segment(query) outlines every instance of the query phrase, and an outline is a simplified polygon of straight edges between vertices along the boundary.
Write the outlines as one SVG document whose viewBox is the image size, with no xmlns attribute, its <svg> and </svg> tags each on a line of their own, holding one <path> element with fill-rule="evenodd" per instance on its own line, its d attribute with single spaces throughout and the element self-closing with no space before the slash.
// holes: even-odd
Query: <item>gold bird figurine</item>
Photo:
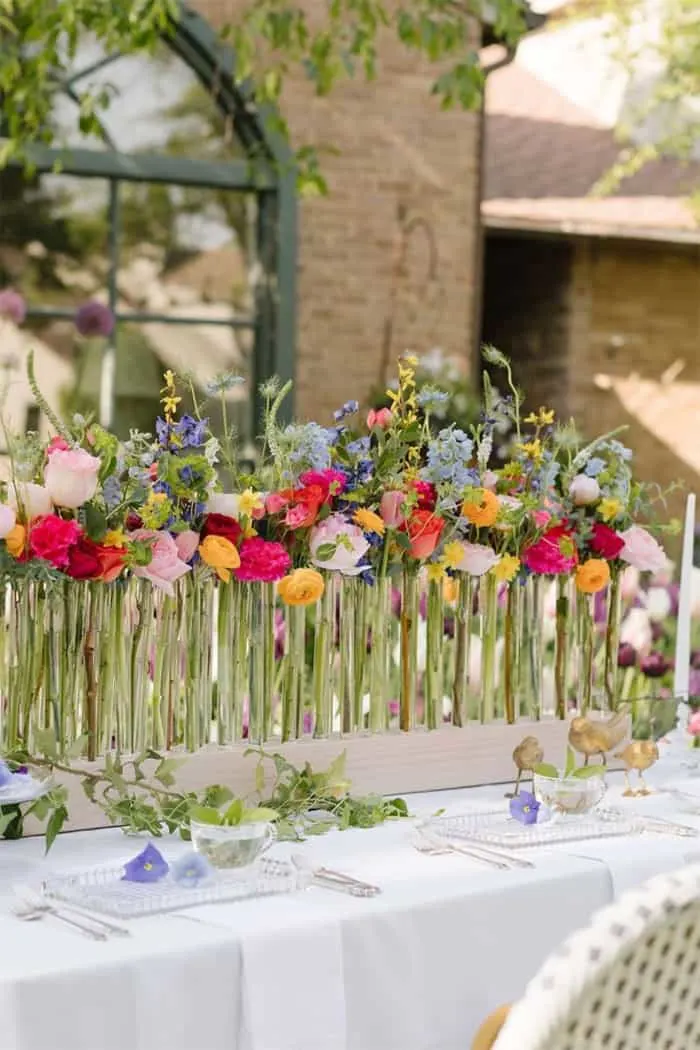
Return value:
<svg viewBox="0 0 700 1050">
<path fill-rule="evenodd" d="M 621 752 L 616 752 L 615 756 L 625 762 L 625 780 L 626 788 L 623 793 L 624 797 L 646 796 L 651 793 L 643 778 L 643 772 L 651 767 L 659 759 L 659 752 L 657 744 L 652 740 L 640 740 L 629 743 Z M 631 769 L 636 769 L 638 773 L 638 790 L 633 790 L 630 785 L 629 774 Z"/>
<path fill-rule="evenodd" d="M 526 736 L 514 750 L 512 755 L 517 771 L 517 776 L 513 792 L 506 793 L 506 797 L 512 798 L 518 795 L 523 772 L 533 772 L 535 767 L 543 761 L 544 754 L 543 749 L 538 740 L 532 736 Z"/>
<path fill-rule="evenodd" d="M 594 721 L 584 717 L 574 717 L 571 722 L 568 737 L 569 743 L 574 750 L 585 756 L 584 765 L 588 765 L 590 757 L 600 754 L 603 765 L 607 764 L 606 753 L 612 751 L 624 738 L 628 729 L 627 709 L 620 709 L 607 720 Z"/>
</svg>

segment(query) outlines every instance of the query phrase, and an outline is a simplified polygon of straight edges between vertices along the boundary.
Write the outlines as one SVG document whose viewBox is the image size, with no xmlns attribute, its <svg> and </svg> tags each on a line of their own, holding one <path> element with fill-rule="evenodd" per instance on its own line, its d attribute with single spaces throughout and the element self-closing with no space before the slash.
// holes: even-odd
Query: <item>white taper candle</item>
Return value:
<svg viewBox="0 0 700 1050">
<path fill-rule="evenodd" d="M 675 662 L 674 696 L 688 699 L 689 692 L 692 578 L 693 574 L 696 507 L 696 496 L 692 492 L 687 498 L 682 551 Z"/>
</svg>

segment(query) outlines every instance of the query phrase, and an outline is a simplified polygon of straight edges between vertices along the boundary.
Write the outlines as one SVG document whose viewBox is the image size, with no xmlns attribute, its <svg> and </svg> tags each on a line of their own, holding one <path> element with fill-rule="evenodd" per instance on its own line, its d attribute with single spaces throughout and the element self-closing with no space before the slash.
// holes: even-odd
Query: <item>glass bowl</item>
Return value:
<svg viewBox="0 0 700 1050">
<path fill-rule="evenodd" d="M 597 806 L 604 796 L 606 789 L 605 778 L 601 775 L 594 775 L 586 778 L 564 777 L 557 778 L 534 774 L 533 786 L 535 797 L 555 815 L 576 815 L 588 813 Z"/>
<path fill-rule="evenodd" d="M 251 864 L 268 849 L 275 837 L 273 825 L 268 822 L 258 822 L 236 825 L 217 825 L 202 823 L 193 820 L 189 823 L 193 848 L 204 857 L 214 867 L 220 869 L 244 868 Z"/>
</svg>

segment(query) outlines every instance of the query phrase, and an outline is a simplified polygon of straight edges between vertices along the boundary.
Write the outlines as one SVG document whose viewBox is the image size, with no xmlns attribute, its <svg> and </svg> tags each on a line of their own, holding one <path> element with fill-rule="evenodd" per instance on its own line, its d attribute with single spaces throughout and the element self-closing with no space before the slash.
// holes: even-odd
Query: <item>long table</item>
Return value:
<svg viewBox="0 0 700 1050">
<path fill-rule="evenodd" d="M 22 923 L 12 914 L 13 886 L 55 871 L 76 870 L 129 859 L 144 846 L 143 840 L 126 837 L 117 829 L 61 835 L 47 858 L 40 838 L 0 843 L 0 1050 L 467 1050 L 476 1027 L 491 1008 L 517 998 L 546 955 L 615 895 L 658 872 L 672 870 L 700 857 L 700 839 L 651 836 L 563 844 L 527 852 L 536 865 L 532 870 L 493 871 L 462 855 L 426 855 L 414 849 L 410 821 L 373 829 L 332 833 L 292 847 L 277 843 L 270 855 L 285 858 L 292 848 L 316 864 L 338 868 L 383 886 L 382 896 L 371 899 L 354 898 L 317 887 L 289 896 L 213 905 L 129 922 L 132 937 L 93 942 L 50 919 Z M 411 813 L 425 816 L 441 808 L 453 814 L 503 800 L 503 787 L 411 797 Z M 700 818 L 682 815 L 668 794 L 635 801 L 621 800 L 621 786 L 612 783 L 607 801 L 700 826 Z M 187 847 L 173 839 L 158 843 L 169 860 Z"/>
</svg>

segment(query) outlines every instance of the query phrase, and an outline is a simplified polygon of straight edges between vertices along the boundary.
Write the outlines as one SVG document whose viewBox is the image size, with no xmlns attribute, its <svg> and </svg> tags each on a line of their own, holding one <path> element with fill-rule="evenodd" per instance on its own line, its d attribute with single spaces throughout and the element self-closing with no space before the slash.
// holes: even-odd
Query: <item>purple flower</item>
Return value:
<svg viewBox="0 0 700 1050">
<path fill-rule="evenodd" d="M 159 850 L 150 842 L 144 849 L 124 866 L 123 880 L 132 882 L 147 883 L 158 881 L 168 875 L 169 867 Z"/>
<path fill-rule="evenodd" d="M 109 307 L 95 300 L 91 300 L 82 305 L 76 312 L 74 320 L 78 332 L 85 337 L 108 337 L 115 327 L 115 318 Z"/>
<path fill-rule="evenodd" d="M 26 317 L 26 304 L 22 295 L 10 288 L 0 291 L 0 318 L 11 321 L 18 326 L 22 324 Z"/>
<path fill-rule="evenodd" d="M 176 448 L 198 448 L 206 444 L 207 436 L 208 419 L 197 419 L 190 415 L 185 415 L 172 426 L 172 432 L 174 436 L 170 443 Z"/>
<path fill-rule="evenodd" d="M 4 761 L 0 760 L 0 787 L 6 786 L 12 783 L 13 777 L 12 773 Z"/>
<path fill-rule="evenodd" d="M 635 666 L 637 661 L 637 653 L 635 647 L 631 644 L 627 642 L 620 644 L 618 650 L 617 665 L 622 668 L 626 668 Z"/>
<path fill-rule="evenodd" d="M 521 791 L 519 795 L 511 799 L 509 806 L 511 816 L 516 820 L 526 825 L 531 825 L 537 822 L 540 804 L 532 793 L 525 791 Z"/>
<path fill-rule="evenodd" d="M 212 876 L 213 870 L 208 861 L 200 854 L 192 852 L 179 859 L 172 867 L 172 876 L 177 883 L 188 887 L 195 887 Z"/>
<path fill-rule="evenodd" d="M 640 660 L 640 668 L 643 674 L 650 678 L 661 678 L 669 671 L 672 665 L 670 661 L 660 651 L 653 651 Z"/>
<path fill-rule="evenodd" d="M 314 724 L 314 714 L 312 710 L 308 710 L 304 712 L 303 719 L 303 734 L 310 734 L 313 732 Z"/>
</svg>

